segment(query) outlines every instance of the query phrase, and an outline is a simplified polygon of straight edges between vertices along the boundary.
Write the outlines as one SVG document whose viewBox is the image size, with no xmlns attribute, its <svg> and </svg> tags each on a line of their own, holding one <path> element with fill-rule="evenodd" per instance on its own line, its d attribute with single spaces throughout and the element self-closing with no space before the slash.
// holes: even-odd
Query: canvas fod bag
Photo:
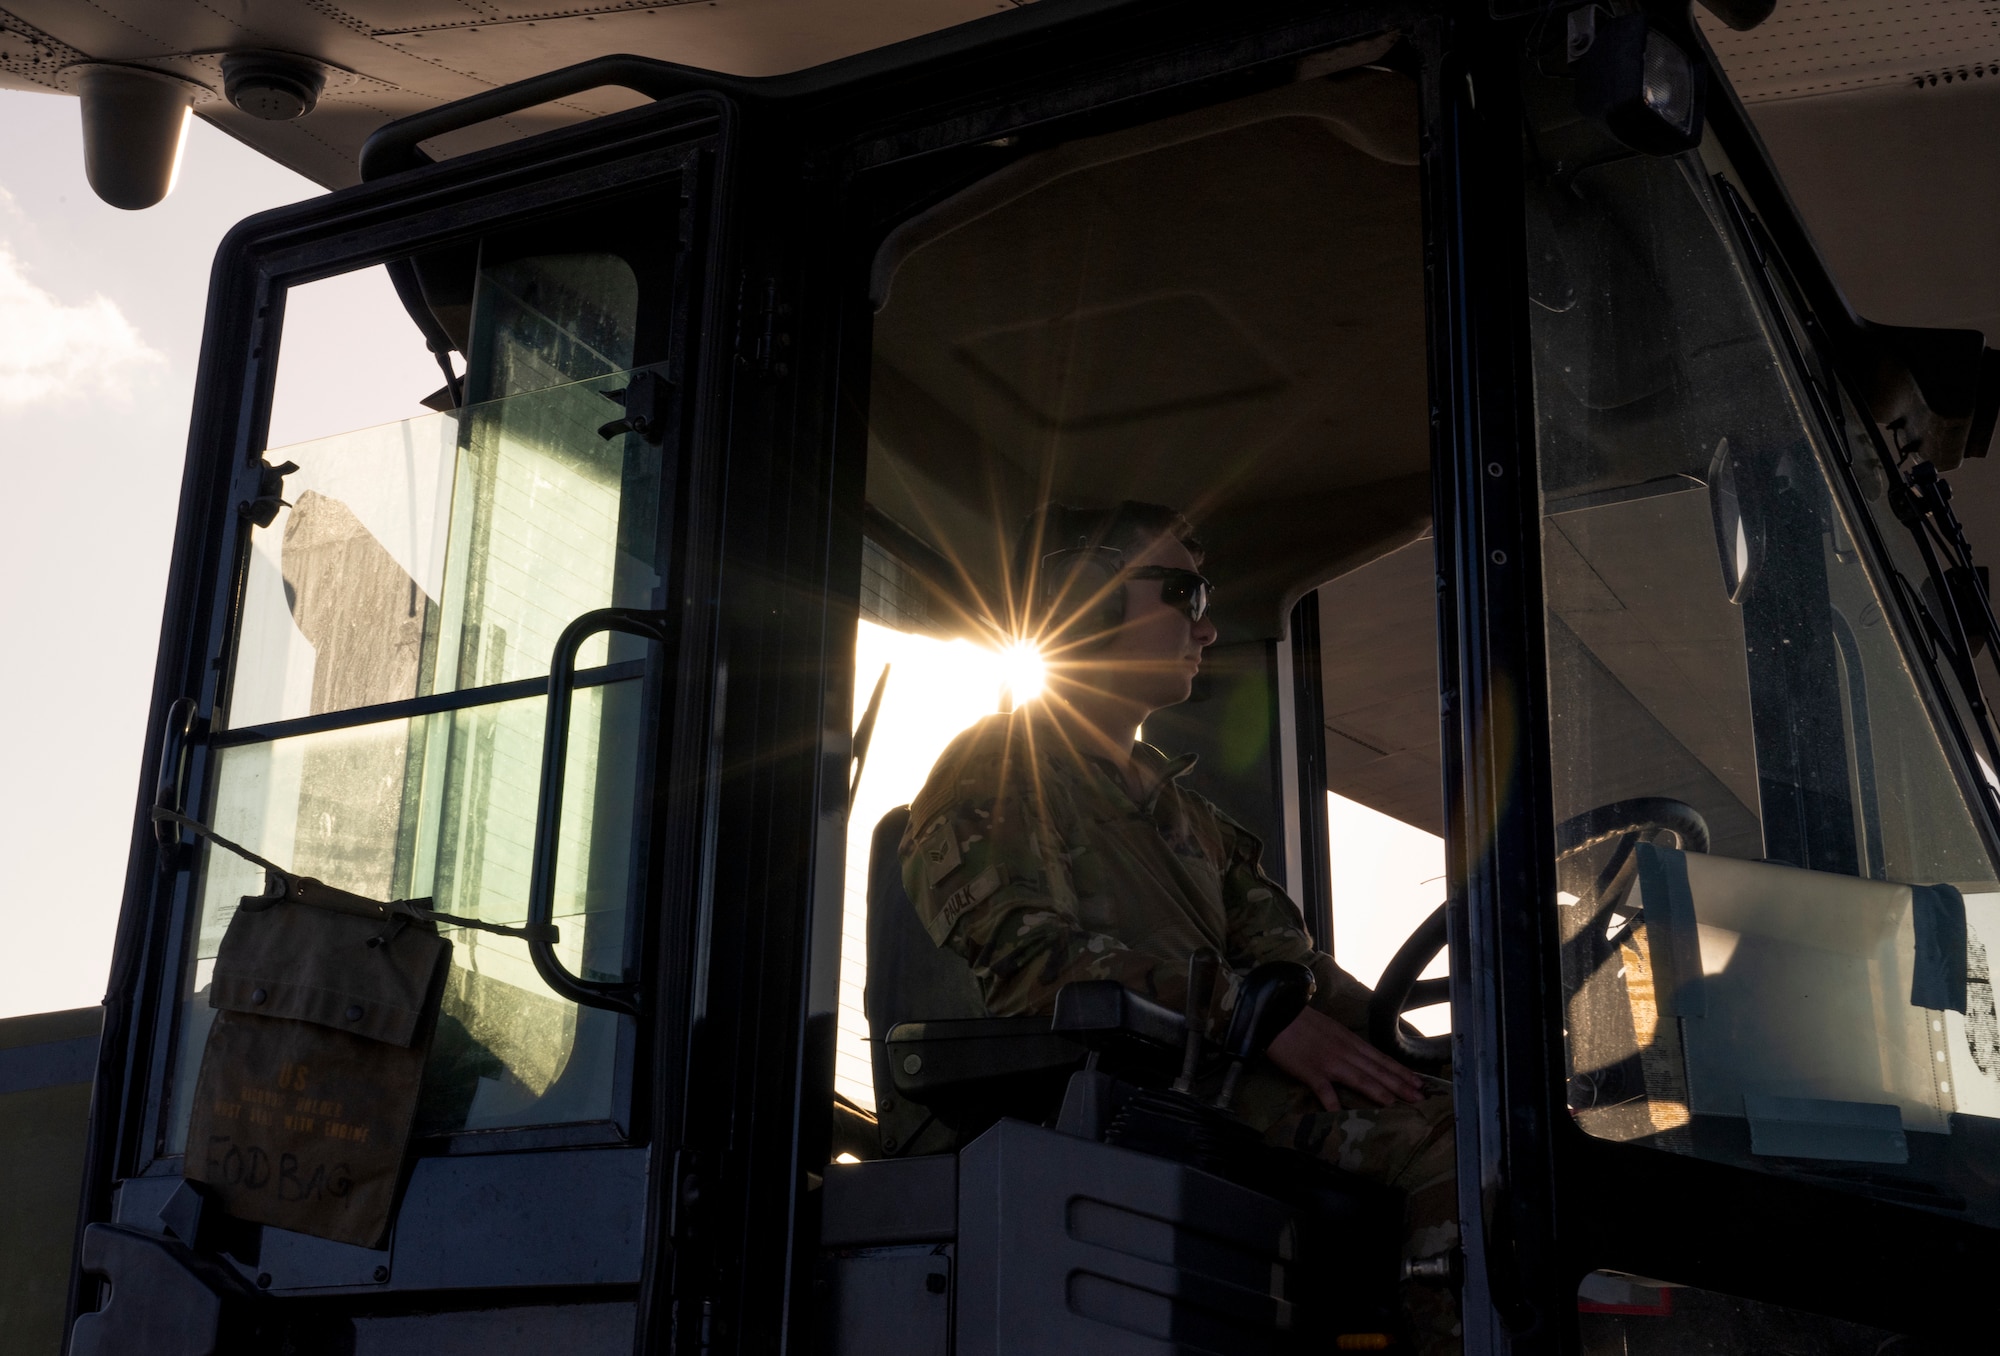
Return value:
<svg viewBox="0 0 2000 1356">
<path fill-rule="evenodd" d="M 265 897 L 246 897 L 225 932 L 216 960 L 209 1002 L 218 1011 L 204 1050 L 192 1107 L 185 1175 L 210 1185 L 226 1212 L 239 1218 L 362 1247 L 378 1247 L 387 1232 L 406 1158 L 428 1049 L 435 1029 L 450 946 L 431 921 L 388 913 L 391 907 L 274 870 Z"/>
<path fill-rule="evenodd" d="M 432 910 L 430 899 L 378 902 L 290 872 L 168 805 L 153 807 L 155 826 L 174 825 L 265 870 L 265 894 L 244 897 L 224 933 L 210 984 L 210 1006 L 217 1009 L 196 1081 L 184 1175 L 211 1186 L 230 1215 L 344 1243 L 378 1247 L 391 1223 L 448 966 L 451 945 L 436 931 L 440 923 L 553 946 L 561 937 L 554 923 L 504 924 Z"/>
</svg>

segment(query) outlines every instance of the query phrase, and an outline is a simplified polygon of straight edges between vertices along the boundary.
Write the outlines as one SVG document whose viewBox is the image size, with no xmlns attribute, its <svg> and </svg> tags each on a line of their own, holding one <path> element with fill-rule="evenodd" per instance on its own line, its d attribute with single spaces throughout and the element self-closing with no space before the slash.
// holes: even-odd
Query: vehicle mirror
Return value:
<svg viewBox="0 0 2000 1356">
<path fill-rule="evenodd" d="M 1860 342 L 1851 362 L 1860 402 L 1876 423 L 1900 431 L 1899 449 L 1949 472 L 1966 456 L 1984 456 L 1992 438 L 1996 412 L 2000 412 L 2000 353 L 1986 347 L 1980 331 L 1956 328 L 1892 326 L 1860 319 Z"/>
<path fill-rule="evenodd" d="M 443 412 L 465 403 L 461 380 L 452 370 L 448 355 L 452 352 L 467 353 L 471 300 L 478 264 L 477 245 L 440 248 L 408 258 L 386 261 L 385 268 L 403 306 L 418 329 L 445 378 L 445 387 L 422 402 L 428 407 Z"/>
<path fill-rule="evenodd" d="M 1707 479 L 1712 517 L 1725 590 L 1730 602 L 1740 604 L 1755 575 L 1762 552 L 1762 528 L 1745 511 L 1745 502 L 1738 489 L 1735 466 L 1728 439 L 1720 439 L 1708 469 Z"/>
<path fill-rule="evenodd" d="M 1601 122 L 1621 143 L 1647 154 L 1663 156 L 1690 150 L 1701 140 L 1706 69 L 1666 35 L 1652 28 L 1643 15 L 1612 16 L 1593 4 L 1574 11 L 1569 15 L 1567 52 L 1576 77 L 1576 106 L 1579 112 Z"/>
<path fill-rule="evenodd" d="M 1997 420 L 2000 420 L 2000 351 L 1987 346 L 1982 352 L 1979 369 L 1974 413 L 1963 454 L 1967 457 L 1985 457 L 1989 452 Z"/>
</svg>

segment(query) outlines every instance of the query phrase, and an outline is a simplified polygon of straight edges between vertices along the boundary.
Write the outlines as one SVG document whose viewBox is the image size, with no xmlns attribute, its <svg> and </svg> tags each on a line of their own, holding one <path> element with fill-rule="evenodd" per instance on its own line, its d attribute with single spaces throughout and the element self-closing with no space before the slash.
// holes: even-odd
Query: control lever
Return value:
<svg viewBox="0 0 2000 1356">
<path fill-rule="evenodd" d="M 1172 1084 L 1173 1091 L 1185 1094 L 1189 1091 L 1201 1054 L 1206 1015 L 1210 1007 L 1219 970 L 1219 957 L 1213 949 L 1204 947 L 1192 952 L 1189 961 L 1185 1014 L 1186 1032 L 1183 1063 L 1179 1077 Z"/>
<path fill-rule="evenodd" d="M 1224 1043 L 1231 1062 L 1214 1106 L 1225 1111 L 1230 1108 L 1245 1064 L 1268 1047 L 1269 1043 L 1298 1017 L 1316 991 L 1316 980 L 1311 970 L 1297 963 L 1275 961 L 1256 966 L 1243 981 Z"/>
</svg>

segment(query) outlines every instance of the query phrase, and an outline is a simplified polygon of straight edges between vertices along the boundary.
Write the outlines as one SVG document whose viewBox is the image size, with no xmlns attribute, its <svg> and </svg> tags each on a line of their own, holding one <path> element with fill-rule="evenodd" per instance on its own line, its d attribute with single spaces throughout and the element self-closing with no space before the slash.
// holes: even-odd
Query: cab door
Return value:
<svg viewBox="0 0 2000 1356">
<path fill-rule="evenodd" d="M 569 1351 L 629 1352 L 639 1336 L 665 1217 L 657 1202 L 677 1119 L 693 934 L 706 824 L 717 452 L 705 397 L 717 359 L 704 331 L 719 309 L 714 253 L 731 145 L 731 104 L 696 95 L 407 173 L 246 222 L 225 243 L 216 267 L 156 692 L 155 781 L 142 808 L 115 968 L 92 1144 L 88 1219 L 174 1237 L 266 1297 L 265 1318 L 311 1350 L 423 1350 L 442 1342 L 556 1340 Z M 228 1220 L 183 1184 L 243 1170 L 218 1143 L 190 1143 L 190 1107 L 209 1029 L 216 950 L 241 900 L 263 893 L 263 869 L 222 839 L 285 870 L 373 900 L 429 900 L 452 947 L 398 1208 L 376 1247 Z M 106 1289 L 86 1274 L 80 1307 L 95 1309 Z M 157 807 L 202 825 L 146 821 Z"/>
<path fill-rule="evenodd" d="M 1931 487 L 1957 454 L 1919 402 L 1885 410 L 1914 381 L 1896 346 L 1846 308 L 1686 13 L 1615 19 L 1586 9 L 1566 29 L 1536 19 L 1486 28 L 1446 66 L 1433 190 L 1441 211 L 1439 387 L 1449 390 L 1453 477 L 1440 489 L 1440 559 L 1456 623 L 1446 631 L 1448 787 L 1459 870 L 1453 964 L 1468 1352 L 1954 1351 L 1990 1341 L 1986 1279 L 2000 1253 L 1990 986 L 1980 932 L 1994 930 L 1997 830 L 1979 683 L 1993 678 L 1949 616 L 1985 606 L 1943 568 L 1967 565 Z M 1670 134 L 1620 134 L 1587 88 L 1591 20 L 1645 40 L 1646 99 L 1682 118 Z M 1979 336 L 1932 331 L 1929 350 L 1979 353 Z"/>
</svg>

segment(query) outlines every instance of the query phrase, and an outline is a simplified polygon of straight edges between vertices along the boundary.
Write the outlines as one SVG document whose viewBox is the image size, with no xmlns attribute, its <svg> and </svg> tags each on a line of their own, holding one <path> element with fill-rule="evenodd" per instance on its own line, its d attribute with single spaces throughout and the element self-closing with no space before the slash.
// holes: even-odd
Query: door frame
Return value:
<svg viewBox="0 0 2000 1356">
<path fill-rule="evenodd" d="M 1953 1335 L 1979 1319 L 1983 1280 L 2000 1264 L 2000 1230 L 1827 1186 L 1585 1135 L 1568 1114 L 1562 987 L 1554 929 L 1555 853 L 1541 572 L 1541 523 L 1523 203 L 1519 59 L 1534 20 L 1466 19 L 1437 81 L 1429 222 L 1435 223 L 1433 349 L 1447 454 L 1441 452 L 1436 519 L 1439 537 L 1447 777 L 1461 1210 L 1466 1266 L 1467 1353 L 1572 1353 L 1578 1349 L 1577 1284 L 1591 1270 L 1614 1269 L 1916 1335 Z M 1708 122 L 1816 303 L 1846 305 L 1791 206 L 1748 117 L 1695 28 L 1690 10 L 1657 7 L 1648 16 L 1708 68 Z"/>
<path fill-rule="evenodd" d="M 791 658 L 811 655 L 823 678 L 789 691 L 790 729 L 811 734 L 813 757 L 796 759 L 790 772 L 791 828 L 767 824 L 717 852 L 740 873 L 728 896 L 764 899 L 767 913 L 785 896 L 769 890 L 774 852 L 813 824 L 810 865 L 787 879 L 789 916 L 739 920 L 738 950 L 764 949 L 755 997 L 746 992 L 739 1016 L 721 1048 L 695 1052 L 696 1067 L 714 1070 L 710 1088 L 735 1090 L 738 1122 L 757 1129 L 733 1145 L 695 1146 L 705 1250 L 689 1249 L 668 1291 L 679 1297 L 681 1338 L 755 1350 L 807 1349 L 819 1303 L 811 1285 L 819 1249 L 817 1203 L 806 1181 L 826 1160 L 827 1108 L 812 1099 L 832 1082 L 831 1049 L 814 1042 L 811 1015 L 831 1009 L 843 896 L 851 663 L 861 551 L 871 328 L 869 267 L 880 244 L 899 223 L 1038 146 L 1160 119 L 1289 81 L 1301 56 L 1397 28 L 1421 51 L 1436 47 L 1441 26 L 1425 7 L 1360 6 L 1331 13 L 1298 6 L 1258 16 L 1257 27 L 1178 4 L 1142 33 L 1079 27 L 1061 55 L 1072 82 L 1052 89 L 1044 66 L 986 51 L 929 67 L 892 87 L 854 91 L 851 121 L 819 103 L 811 111 L 837 130 L 817 141 L 799 134 L 804 110 L 745 109 L 748 127 L 768 115 L 773 138 L 792 133 L 793 162 L 747 156 L 741 185 L 745 220 L 836 221 L 836 230 L 767 235 L 745 251 L 745 275 L 783 279 L 797 369 L 759 392 L 739 360 L 739 424 L 785 440 L 786 456 L 757 464 L 768 485 L 811 474 L 815 488 L 800 497 L 815 536 L 791 543 L 804 572 L 784 576 L 788 595 L 809 594 L 819 612 L 810 630 L 802 617 Z M 726 650 L 766 656 L 766 673 L 783 673 L 784 648 L 767 621 L 761 650 L 729 639 Z M 821 382 L 819 401 L 793 396 L 790 382 Z M 724 810 L 724 841 L 750 818 Z M 767 557 L 761 567 L 783 575 L 783 562 Z"/>
<path fill-rule="evenodd" d="M 247 219 L 225 237 L 213 270 L 140 797 L 108 995 L 86 1159 L 83 1225 L 115 1218 L 114 1187 L 126 1180 L 143 1215 L 160 1185 L 177 1180 L 179 1157 L 163 1152 L 178 1011 L 198 902 L 193 851 L 156 843 L 150 817 L 169 705 L 189 696 L 210 716 L 225 698 L 249 546 L 249 525 L 239 508 L 257 497 L 287 289 L 480 231 L 676 179 L 692 184 L 680 248 L 701 259 L 725 232 L 728 155 L 737 111 L 725 97 L 695 93 Z M 665 1118 L 677 1108 L 691 935 L 707 809 L 698 772 L 705 756 L 711 675 L 713 520 L 721 480 L 709 393 L 716 387 L 712 316 L 721 308 L 720 269 L 699 266 L 686 294 L 685 370 L 696 390 L 670 443 L 678 520 L 669 525 L 664 570 L 672 592 L 691 602 L 675 611 L 679 642 L 652 670 L 669 698 L 660 704 L 650 815 L 645 928 L 637 965 L 654 998 L 634 1037 L 633 1068 L 649 1062 L 654 1076 L 620 1082 L 630 1105 L 624 1147 L 583 1148 L 604 1138 L 551 1127 L 447 1137 L 444 1153 L 471 1171 L 473 1149 L 488 1163 L 573 1143 L 583 1155 L 515 1174 L 519 1203 L 552 1218 L 608 1209 L 604 1241 L 551 1262 L 573 1284 L 636 1292 L 658 1202 L 634 1196 L 659 1180 Z M 328 1281 L 318 1294 L 368 1294 L 461 1287 L 464 1279 L 432 1267 Z M 185 795 L 199 806 L 216 765 L 204 723 L 188 743 Z M 84 1308 L 84 1277 L 72 1278 L 71 1318 Z M 484 1245 L 489 1263 L 505 1248 L 497 1234 Z"/>
</svg>

